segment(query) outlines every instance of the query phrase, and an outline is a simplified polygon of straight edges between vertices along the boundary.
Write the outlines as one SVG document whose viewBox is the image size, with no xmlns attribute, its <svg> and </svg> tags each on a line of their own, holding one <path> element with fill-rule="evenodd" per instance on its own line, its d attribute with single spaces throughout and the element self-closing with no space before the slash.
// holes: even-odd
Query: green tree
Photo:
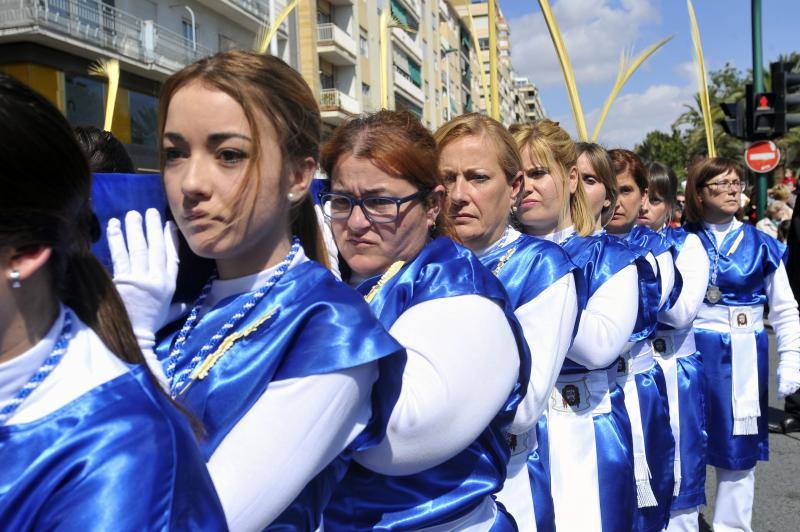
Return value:
<svg viewBox="0 0 800 532">
<path fill-rule="evenodd" d="M 685 169 L 687 165 L 688 153 L 685 140 L 678 129 L 672 128 L 671 133 L 666 133 L 661 131 L 655 130 L 648 133 L 642 143 L 635 146 L 634 151 L 640 156 L 649 161 L 658 161 L 671 167 L 681 178 L 685 178 Z"/>
</svg>

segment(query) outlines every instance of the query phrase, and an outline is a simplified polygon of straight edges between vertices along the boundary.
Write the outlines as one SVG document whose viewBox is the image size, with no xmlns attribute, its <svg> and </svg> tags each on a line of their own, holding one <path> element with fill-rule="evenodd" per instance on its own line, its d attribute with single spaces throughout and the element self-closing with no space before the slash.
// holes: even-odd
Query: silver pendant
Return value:
<svg viewBox="0 0 800 532">
<path fill-rule="evenodd" d="M 711 304 L 715 304 L 721 300 L 722 294 L 719 288 L 715 285 L 710 285 L 707 290 L 706 294 L 706 298 Z"/>
</svg>

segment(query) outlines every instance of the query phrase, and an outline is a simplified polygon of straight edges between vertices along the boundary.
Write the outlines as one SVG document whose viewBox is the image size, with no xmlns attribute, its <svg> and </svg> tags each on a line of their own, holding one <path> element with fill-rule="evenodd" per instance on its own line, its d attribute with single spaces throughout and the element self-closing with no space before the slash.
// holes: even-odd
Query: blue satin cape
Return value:
<svg viewBox="0 0 800 532">
<path fill-rule="evenodd" d="M 98 219 L 100 227 L 100 239 L 92 245 L 92 251 L 108 271 L 112 272 L 112 264 L 106 236 L 106 227 L 108 222 L 112 217 L 123 221 L 126 213 L 132 210 L 138 211 L 143 217 L 147 209 L 156 208 L 164 221 L 167 204 L 161 176 L 156 174 L 94 173 L 92 181 L 92 207 Z"/>
<path fill-rule="evenodd" d="M 368 306 L 359 294 L 337 280 L 323 266 L 308 260 L 288 270 L 237 328 L 243 330 L 270 312 L 275 313 L 254 332 L 238 341 L 223 355 L 204 380 L 196 380 L 177 400 L 205 424 L 207 435 L 200 445 L 207 461 L 225 437 L 267 389 L 270 382 L 338 371 L 378 360 L 382 367 L 393 355 L 402 356 L 405 352 L 372 315 Z M 399 382 L 382 376 L 373 388 L 372 403 L 372 418 L 368 426 L 341 455 L 308 484 L 298 497 L 270 527 L 313 530 L 319 526 L 322 512 L 344 471 L 352 451 L 366 449 L 381 441 L 389 413 L 399 391 Z M 177 364 L 176 373 L 185 369 L 192 357 L 251 295 L 245 293 L 224 299 L 202 317 L 184 345 L 185 356 Z M 167 358 L 182 321 L 163 331 L 156 352 L 162 361 Z"/>
<path fill-rule="evenodd" d="M 758 460 L 769 460 L 767 419 L 768 405 L 768 377 L 769 369 L 767 332 L 762 330 L 755 334 L 758 354 L 758 372 L 761 415 L 758 419 L 758 434 L 733 436 L 731 345 L 730 334 L 695 328 L 695 341 L 704 361 L 706 382 L 706 429 L 708 433 L 708 463 L 713 466 L 735 470 L 751 469 Z M 768 302 L 764 280 L 788 260 L 786 246 L 747 223 L 728 233 L 720 246 L 721 255 L 718 262 L 717 285 L 723 295 L 717 305 L 734 306 L 762 305 Z M 714 246 L 701 225 L 687 225 L 687 230 L 697 234 L 710 257 L 713 269 Z M 730 256 L 726 256 L 738 235 L 743 232 L 744 237 L 737 249 Z"/>
<path fill-rule="evenodd" d="M 595 435 L 602 532 L 629 532 L 632 528 L 634 511 L 636 507 L 631 427 L 624 401 L 624 392 L 614 381 L 610 386 L 611 412 L 592 416 Z M 623 241 L 604 232 L 597 235 L 582 237 L 575 235 L 562 242 L 561 246 L 567 251 L 571 259 L 583 272 L 589 298 L 612 276 L 631 264 L 636 264 L 637 258 Z M 528 467 L 534 491 L 544 480 L 542 471 L 550 471 L 549 439 L 546 417 L 542 416 L 537 426 L 538 452 L 530 455 L 528 459 Z M 562 374 L 571 374 L 587 372 L 587 368 L 567 358 L 562 369 Z"/>
<path fill-rule="evenodd" d="M 34 422 L 0 427 L 0 528 L 17 532 L 39 530 L 60 530 L 81 532 L 90 530 L 153 531 L 227 530 L 224 514 L 202 457 L 187 422 L 156 388 L 142 368 L 132 366 L 130 371 L 91 390 L 48 416 Z"/>
<path fill-rule="evenodd" d="M 416 474 L 405 476 L 388 476 L 373 472 L 353 462 L 325 514 L 325 528 L 331 530 L 363 531 L 368 530 L 413 530 L 447 523 L 470 513 L 488 496 L 499 491 L 506 476 L 506 467 L 510 454 L 504 433 L 526 391 L 530 372 L 530 357 L 524 337 L 501 284 L 490 271 L 486 269 L 472 252 L 446 238 L 440 237 L 428 243 L 414 260 L 407 264 L 383 286 L 371 303 L 372 310 L 387 329 L 407 310 L 417 304 L 436 299 L 466 295 L 478 295 L 491 299 L 503 308 L 516 337 L 520 358 L 519 379 L 506 403 L 497 416 L 475 442 L 454 457 L 437 466 Z M 493 531 L 516 531 L 516 524 L 499 504 Z M 378 281 L 380 276 L 367 280 L 357 288 L 365 295 Z"/>
</svg>

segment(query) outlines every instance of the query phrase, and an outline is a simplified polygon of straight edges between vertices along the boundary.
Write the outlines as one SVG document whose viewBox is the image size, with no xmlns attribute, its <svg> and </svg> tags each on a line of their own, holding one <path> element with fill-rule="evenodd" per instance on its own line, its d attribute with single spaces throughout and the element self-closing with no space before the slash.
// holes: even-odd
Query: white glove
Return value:
<svg viewBox="0 0 800 532">
<path fill-rule="evenodd" d="M 107 238 L 114 271 L 113 281 L 122 299 L 130 318 L 138 343 L 150 367 L 159 380 L 163 380 L 163 370 L 153 351 L 155 344 L 155 334 L 165 323 L 176 284 L 178 268 L 177 236 L 175 225 L 168 221 L 163 227 L 157 209 L 148 209 L 145 214 L 146 241 L 142 226 L 142 216 L 136 211 L 129 211 L 125 217 L 125 239 L 123 235 L 120 221 L 115 218 L 110 219 L 107 226 Z"/>
<path fill-rule="evenodd" d="M 777 382 L 778 390 L 777 395 L 778 399 L 782 399 L 800 389 L 800 363 L 795 360 L 783 360 L 783 356 L 779 363 L 777 371 Z"/>
</svg>

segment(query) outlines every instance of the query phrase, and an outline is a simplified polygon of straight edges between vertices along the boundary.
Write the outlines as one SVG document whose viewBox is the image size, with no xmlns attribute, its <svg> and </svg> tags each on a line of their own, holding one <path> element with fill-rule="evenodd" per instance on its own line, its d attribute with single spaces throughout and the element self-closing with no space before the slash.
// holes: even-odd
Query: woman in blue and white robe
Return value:
<svg viewBox="0 0 800 532">
<path fill-rule="evenodd" d="M 531 371 L 526 397 L 519 407 L 508 434 L 512 454 L 505 483 L 497 498 L 513 516 L 520 530 L 555 530 L 549 475 L 530 477 L 528 469 L 528 456 L 537 450 L 537 422 L 548 405 L 552 390 L 575 332 L 580 308 L 584 305 L 584 285 L 581 273 L 571 262 L 567 253 L 556 244 L 521 233 L 509 224 L 510 213 L 516 206 L 523 184 L 522 165 L 514 139 L 501 124 L 483 115 L 475 113 L 461 116 L 442 126 L 435 134 L 441 153 L 439 167 L 446 184 L 451 202 L 450 214 L 461 241 L 479 257 L 482 263 L 502 281 L 525 335 L 532 356 Z"/>
<path fill-rule="evenodd" d="M 525 180 L 517 216 L 526 233 L 560 244 L 581 271 L 586 284 L 586 304 L 582 310 L 576 334 L 552 391 L 546 418 L 539 422 L 539 450 L 528 457 L 528 465 L 533 481 L 542 477 L 542 470 L 550 477 L 557 530 L 630 531 L 635 505 L 633 460 L 629 419 L 625 409 L 622 391 L 615 381 L 617 360 L 635 325 L 639 293 L 634 255 L 623 244 L 603 233 L 592 235 L 600 227 L 599 216 L 606 198 L 603 192 L 594 218 L 595 206 L 588 201 L 577 165 L 577 150 L 568 134 L 554 122 L 544 119 L 528 125 L 514 126 L 511 130 L 520 149 Z"/>
<path fill-rule="evenodd" d="M 670 421 L 676 444 L 675 463 L 675 488 L 668 531 L 690 531 L 699 529 L 699 507 L 705 504 L 706 453 L 707 437 L 705 426 L 705 381 L 702 357 L 696 348 L 692 324 L 705 295 L 708 282 L 709 259 L 698 237 L 682 228 L 674 228 L 667 225 L 674 207 L 677 187 L 677 178 L 671 169 L 659 163 L 652 163 L 648 165 L 649 177 L 648 193 L 639 215 L 639 222 L 662 234 L 669 243 L 673 253 L 675 267 L 681 278 L 681 286 L 673 291 L 673 296 L 677 295 L 671 307 L 659 313 L 657 333 L 653 341 L 655 359 L 664 370 L 670 411 Z"/>
<path fill-rule="evenodd" d="M 201 60 L 167 79 L 162 94 L 163 178 L 170 207 L 180 231 L 194 254 L 214 261 L 215 273 L 187 308 L 177 306 L 178 312 L 155 340 L 155 353 L 162 363 L 171 394 L 202 422 L 207 433 L 200 445 L 231 530 L 291 529 L 314 530 L 323 526 L 322 514 L 353 453 L 373 447 L 381 440 L 396 384 L 380 378 L 386 359 L 403 356 L 403 350 L 374 317 L 360 295 L 339 281 L 323 265 L 327 256 L 308 189 L 316 169 L 321 120 L 313 95 L 299 74 L 279 59 L 250 52 L 230 51 Z M 109 226 L 109 241 L 116 279 L 137 330 L 156 331 L 169 312 L 170 284 L 156 269 L 137 266 L 138 257 L 152 255 L 160 226 L 156 215 L 146 217 L 147 244 L 137 218 L 127 219 L 127 249 L 118 223 Z"/>
<path fill-rule="evenodd" d="M 91 179 L 87 163 L 64 116 L 44 98 L 6 75 L 0 75 L 0 160 L 2 164 L 0 206 L 0 463 L 0 526 L 6 530 L 80 530 L 161 531 L 226 530 L 225 517 L 189 424 L 164 394 L 149 371 L 110 279 L 90 250 L 94 216 L 89 206 Z"/>
<path fill-rule="evenodd" d="M 331 178 L 331 193 L 323 198 L 323 210 L 329 218 L 339 251 L 350 271 L 348 276 L 369 302 L 373 312 L 408 353 L 404 364 L 393 369 L 402 386 L 388 420 L 385 439 L 376 447 L 357 454 L 325 514 L 326 530 L 487 530 L 517 531 L 514 521 L 492 497 L 502 486 L 510 453 L 505 435 L 528 385 L 530 359 L 524 337 L 501 284 L 472 252 L 447 238 L 455 235 L 447 213 L 443 211 L 445 190 L 439 175 L 437 146 L 431 135 L 413 115 L 404 112 L 382 111 L 351 121 L 337 129 L 323 150 L 322 167 Z"/>
<path fill-rule="evenodd" d="M 705 299 L 698 312 L 694 325 L 696 344 L 704 360 L 706 385 L 706 414 L 708 438 L 708 464 L 716 468 L 717 486 L 714 513 L 714 529 L 751 530 L 756 462 L 769 459 L 767 424 L 768 360 L 768 340 L 763 321 L 764 304 L 769 305 L 769 320 L 776 334 L 779 361 L 777 379 L 779 398 L 792 393 L 800 387 L 800 322 L 796 303 L 789 285 L 785 267 L 786 247 L 773 238 L 736 219 L 744 174 L 742 167 L 732 160 L 718 157 L 705 160 L 691 168 L 687 185 L 687 229 L 698 236 L 709 257 L 710 267 Z"/>
</svg>

